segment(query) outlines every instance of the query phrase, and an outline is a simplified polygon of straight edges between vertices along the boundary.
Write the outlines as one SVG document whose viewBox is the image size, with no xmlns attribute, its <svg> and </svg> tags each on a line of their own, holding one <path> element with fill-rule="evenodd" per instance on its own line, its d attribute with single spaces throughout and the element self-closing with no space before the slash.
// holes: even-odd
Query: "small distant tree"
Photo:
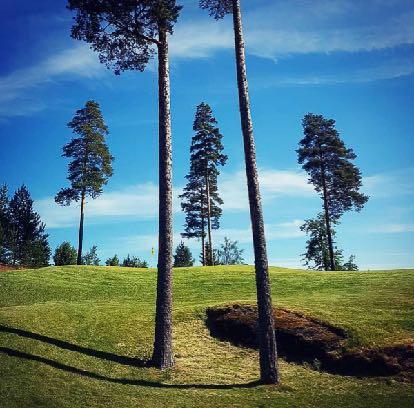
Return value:
<svg viewBox="0 0 414 408">
<path fill-rule="evenodd" d="M 367 201 L 369 197 L 359 192 L 362 185 L 361 171 L 351 162 L 356 156 L 352 149 L 347 149 L 335 127 L 335 120 L 327 119 L 322 116 L 309 113 L 303 119 L 304 138 L 300 142 L 300 147 L 297 151 L 299 163 L 309 175 L 309 183 L 313 184 L 316 191 L 322 199 L 329 255 L 329 265 L 331 270 L 336 270 L 334 243 L 332 235 L 332 226 L 344 213 L 353 209 L 360 211 Z"/>
<path fill-rule="evenodd" d="M 222 136 L 210 106 L 204 102 L 197 106 L 193 129 L 197 133 L 193 136 L 190 151 L 190 172 L 186 177 L 188 181 L 183 193 L 180 197 L 182 201 L 182 208 L 186 215 L 185 232 L 181 235 L 186 238 L 201 238 L 203 265 L 214 265 L 212 251 L 204 252 L 206 233 L 208 238 L 209 248 L 213 248 L 212 237 L 212 229 L 219 229 L 219 221 L 222 211 L 220 207 L 223 203 L 218 193 L 217 178 L 219 174 L 218 166 L 223 166 L 227 160 L 227 156 L 223 154 Z"/>
<path fill-rule="evenodd" d="M 48 266 L 51 256 L 51 252 L 48 241 L 48 234 L 42 234 L 39 238 L 30 243 L 27 248 L 26 253 L 26 258 L 22 262 L 22 264 L 34 268 L 38 268 Z"/>
<path fill-rule="evenodd" d="M 138 257 L 132 256 L 132 257 L 128 254 L 126 258 L 123 260 L 122 265 L 123 267 L 142 268 L 148 268 L 148 263 L 144 260 L 142 260 Z"/>
<path fill-rule="evenodd" d="M 73 119 L 68 125 L 78 137 L 74 138 L 67 144 L 63 148 L 63 156 L 72 159 L 68 168 L 68 179 L 71 185 L 69 188 L 61 189 L 55 198 L 56 203 L 65 206 L 70 205 L 73 201 L 77 202 L 80 201 L 80 214 L 79 235 L 77 257 L 77 264 L 82 265 L 82 253 L 84 222 L 84 210 L 86 197 L 89 196 L 94 199 L 102 193 L 102 187 L 107 184 L 109 177 L 113 175 L 112 164 L 113 158 L 110 153 L 107 145 L 105 139 L 108 133 L 108 129 L 104 122 L 98 102 L 93 101 L 88 101 L 83 109 L 78 110 Z"/>
<path fill-rule="evenodd" d="M 223 265 L 230 265 L 243 264 L 244 260 L 242 255 L 244 251 L 243 249 L 239 249 L 238 245 L 238 241 L 232 241 L 226 237 L 224 239 L 224 243 L 220 245 L 220 249 L 217 250 L 217 260 L 218 264 Z"/>
<path fill-rule="evenodd" d="M 91 247 L 90 251 L 86 253 L 83 257 L 83 264 L 86 265 L 90 265 L 99 266 L 100 262 L 100 260 L 97 255 L 97 248 L 95 245 Z"/>
<path fill-rule="evenodd" d="M 177 247 L 174 256 L 174 267 L 189 267 L 193 266 L 194 262 L 194 258 L 192 256 L 190 249 L 181 240 L 181 242 Z"/>
<path fill-rule="evenodd" d="M 53 257 L 54 263 L 57 266 L 72 265 L 76 265 L 77 261 L 77 252 L 76 250 L 69 242 L 65 241 L 56 248 L 55 253 Z"/>
<path fill-rule="evenodd" d="M 125 257 L 122 263 L 122 266 L 125 267 L 135 267 L 135 265 L 133 259 L 131 258 L 129 254 L 128 254 L 126 258 Z"/>
<path fill-rule="evenodd" d="M 356 263 L 355 262 L 355 255 L 350 255 L 350 256 L 347 262 L 345 262 L 342 266 L 342 270 L 351 271 L 358 271 L 358 267 Z"/>
<path fill-rule="evenodd" d="M 314 219 L 309 219 L 299 228 L 306 233 L 309 237 L 306 243 L 306 253 L 302 254 L 304 263 L 309 269 L 324 270 L 330 270 L 330 261 L 328 239 L 324 215 L 325 214 L 321 213 Z M 334 247 L 335 263 L 338 267 L 341 263 L 342 251 Z M 331 234 L 333 240 L 336 234 L 336 233 L 331 224 Z"/>
<path fill-rule="evenodd" d="M 299 228 L 309 236 L 309 237 L 306 243 L 306 253 L 302 254 L 304 263 L 309 269 L 324 270 L 331 270 L 330 265 L 329 247 L 325 219 L 323 213 L 319 213 L 316 219 L 309 219 Z M 335 266 L 337 270 L 358 270 L 358 267 L 355 263 L 355 256 L 351 255 L 347 262 L 343 263 L 343 249 L 338 249 L 335 245 L 334 250 Z M 331 224 L 331 232 L 332 240 L 334 241 L 336 233 L 332 225 L 338 225 L 337 221 Z"/>
<path fill-rule="evenodd" d="M 105 263 L 108 266 L 119 266 L 119 260 L 116 254 L 111 258 L 107 259 Z"/>
<path fill-rule="evenodd" d="M 10 260 L 13 265 L 19 265 L 31 267 L 40 267 L 49 265 L 50 253 L 50 248 L 47 240 L 48 236 L 45 232 L 45 224 L 41 222 L 40 215 L 33 210 L 33 201 L 26 186 L 22 185 L 14 194 L 9 203 L 8 214 L 9 216 L 7 238 L 8 242 L 7 246 L 10 253 Z"/>
<path fill-rule="evenodd" d="M 8 189 L 5 183 L 0 189 L 0 263 L 5 264 L 9 263 L 8 237 L 9 231 L 9 204 Z"/>
<path fill-rule="evenodd" d="M 145 260 L 141 260 L 140 258 L 136 258 L 135 267 L 138 268 L 148 268 L 148 262 Z"/>
<path fill-rule="evenodd" d="M 210 245 L 208 241 L 206 241 L 204 247 L 204 252 L 201 252 L 199 258 L 201 264 L 203 265 L 203 260 L 205 260 L 205 266 L 212 266 L 219 265 L 218 256 L 218 250 L 213 248 L 211 250 Z M 207 261 L 206 254 L 211 254 L 210 259 L 209 258 L 207 263 Z"/>
</svg>

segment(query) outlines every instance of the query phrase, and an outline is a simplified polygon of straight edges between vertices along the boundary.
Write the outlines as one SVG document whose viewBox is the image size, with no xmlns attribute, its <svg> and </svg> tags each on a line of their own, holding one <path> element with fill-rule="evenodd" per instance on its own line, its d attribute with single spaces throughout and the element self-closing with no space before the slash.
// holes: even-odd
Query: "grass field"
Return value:
<svg viewBox="0 0 414 408">
<path fill-rule="evenodd" d="M 0 403 L 1 407 L 274 407 L 414 407 L 414 386 L 388 378 L 360 379 L 322 373 L 297 365 L 281 362 L 282 385 L 278 386 L 259 386 L 254 383 L 258 378 L 258 360 L 256 350 L 238 348 L 210 337 L 203 320 L 205 307 L 234 302 L 254 302 L 255 292 L 253 267 L 247 266 L 178 269 L 174 271 L 174 334 L 176 367 L 163 372 L 150 368 L 140 368 L 125 357 L 150 358 L 152 348 L 155 286 L 155 271 L 121 268 L 69 266 L 0 273 Z M 273 299 L 275 305 L 300 311 L 346 329 L 350 333 L 352 347 L 375 347 L 412 342 L 414 325 L 414 270 L 355 272 L 316 272 L 271 268 Z"/>
</svg>

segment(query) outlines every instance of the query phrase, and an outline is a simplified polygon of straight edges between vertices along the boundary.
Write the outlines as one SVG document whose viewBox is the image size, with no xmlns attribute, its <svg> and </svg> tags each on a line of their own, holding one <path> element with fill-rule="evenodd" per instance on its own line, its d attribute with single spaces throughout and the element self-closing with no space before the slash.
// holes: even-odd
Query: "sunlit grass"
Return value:
<svg viewBox="0 0 414 408">
<path fill-rule="evenodd" d="M 203 321 L 205 307 L 232 302 L 255 302 L 254 268 L 247 266 L 178 269 L 174 271 L 174 350 L 176 366 L 164 372 L 117 363 L 80 352 L 68 350 L 49 343 L 0 331 L 0 346 L 46 359 L 40 362 L 0 353 L 0 407 L 234 407 L 408 407 L 414 404 L 414 386 L 387 379 L 360 379 L 330 375 L 281 361 L 282 386 L 254 386 L 258 376 L 257 351 L 238 348 L 210 337 Z M 149 358 L 152 352 L 155 285 L 155 271 L 120 268 L 70 266 L 58 268 L 52 267 L 39 270 L 0 273 L 0 324 L 51 337 L 94 350 L 143 359 Z M 274 304 L 306 313 L 347 329 L 352 336 L 352 345 L 373 347 L 413 341 L 414 301 L 414 271 L 340 272 L 327 273 L 271 268 L 271 275 Z"/>
</svg>

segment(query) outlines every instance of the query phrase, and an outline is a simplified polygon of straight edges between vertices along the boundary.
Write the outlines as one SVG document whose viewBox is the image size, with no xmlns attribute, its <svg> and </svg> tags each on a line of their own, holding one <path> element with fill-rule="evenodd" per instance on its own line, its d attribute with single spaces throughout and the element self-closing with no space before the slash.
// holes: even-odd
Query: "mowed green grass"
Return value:
<svg viewBox="0 0 414 408">
<path fill-rule="evenodd" d="M 17 355 L 0 354 L 0 407 L 290 407 L 412 407 L 414 403 L 414 386 L 391 379 L 361 379 L 331 375 L 281 361 L 282 384 L 278 386 L 260 386 L 253 384 L 258 378 L 258 355 L 256 351 L 238 348 L 210 337 L 203 320 L 205 307 L 233 302 L 255 302 L 254 272 L 251 266 L 174 269 L 174 351 L 176 364 L 174 368 L 161 372 L 152 368 L 141 368 L 95 356 L 83 349 L 72 351 L 46 341 L 0 331 L 0 347 L 15 350 Z M 156 274 L 154 270 L 141 270 L 122 268 L 69 266 L 0 273 L 0 324 L 65 341 L 84 348 L 143 359 L 150 358 L 152 349 Z M 355 272 L 316 272 L 270 268 L 274 305 L 307 313 L 347 329 L 351 336 L 350 347 L 373 347 L 412 342 L 414 321 L 414 270 Z"/>
</svg>

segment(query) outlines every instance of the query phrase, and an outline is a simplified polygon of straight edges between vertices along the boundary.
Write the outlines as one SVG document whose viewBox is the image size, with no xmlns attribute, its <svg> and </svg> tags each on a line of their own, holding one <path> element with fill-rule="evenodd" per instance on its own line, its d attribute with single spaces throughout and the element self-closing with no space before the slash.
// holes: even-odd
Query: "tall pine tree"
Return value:
<svg viewBox="0 0 414 408">
<path fill-rule="evenodd" d="M 0 264 L 7 264 L 9 261 L 8 240 L 9 236 L 8 231 L 9 233 L 9 206 L 8 189 L 5 183 L 0 189 Z"/>
<path fill-rule="evenodd" d="M 234 37 L 237 78 L 237 83 L 239 98 L 240 117 L 245 155 L 246 173 L 254 249 L 259 328 L 259 344 L 260 376 L 263 383 L 271 384 L 279 382 L 279 373 L 277 359 L 277 352 L 272 305 L 271 290 L 268 271 L 268 262 L 261 197 L 256 159 L 256 152 L 252 118 L 251 113 L 248 86 L 242 16 L 240 0 L 199 0 L 200 8 L 209 10 L 211 16 L 217 20 L 222 18 L 227 14 L 232 14 Z"/>
<path fill-rule="evenodd" d="M 105 137 L 108 133 L 108 129 L 104 122 L 100 109 L 99 104 L 94 101 L 88 101 L 83 109 L 78 110 L 72 120 L 68 125 L 78 137 L 74 138 L 67 144 L 63 148 L 63 156 L 72 159 L 68 167 L 68 179 L 71 185 L 69 188 L 61 189 L 55 198 L 56 203 L 66 206 L 71 204 L 74 200 L 76 202 L 80 201 L 80 214 L 79 233 L 77 257 L 77 264 L 81 266 L 82 262 L 83 230 L 84 230 L 84 212 L 86 197 L 89 196 L 94 199 L 102 193 L 102 187 L 106 185 L 113 172 L 112 167 L 112 163 L 113 159 L 106 144 Z"/>
<path fill-rule="evenodd" d="M 332 224 L 338 221 L 344 212 L 354 209 L 359 212 L 368 200 L 367 196 L 359 192 L 362 182 L 361 172 L 351 161 L 357 157 L 352 149 L 347 149 L 335 127 L 335 121 L 331 119 L 326 119 L 322 116 L 309 113 L 303 119 L 304 138 L 300 142 L 300 147 L 297 151 L 299 164 L 303 164 L 303 169 L 309 174 L 309 183 L 313 184 L 316 191 L 320 196 L 322 200 L 329 255 L 329 266 L 330 270 L 336 270 L 334 244 L 332 230 Z"/>
<path fill-rule="evenodd" d="M 181 240 L 181 242 L 176 248 L 176 250 L 174 256 L 174 267 L 189 267 L 193 266 L 194 262 L 194 259 L 189 248 Z"/>
<path fill-rule="evenodd" d="M 212 229 L 218 229 L 222 211 L 220 207 L 223 203 L 218 193 L 217 179 L 219 174 L 218 166 L 224 166 L 227 160 L 227 156 L 223 154 L 222 136 L 210 106 L 203 102 L 197 108 L 193 127 L 194 133 L 190 150 L 190 172 L 186 177 L 188 181 L 183 193 L 180 197 L 182 201 L 182 208 L 186 215 L 185 232 L 181 235 L 186 238 L 200 238 L 202 247 L 202 265 L 213 265 L 213 254 Z M 206 235 L 208 239 L 208 247 L 205 244 Z M 205 252 L 205 248 L 210 249 Z"/>
<path fill-rule="evenodd" d="M 153 362 L 155 366 L 162 369 L 173 365 L 172 339 L 172 261 L 173 239 L 172 214 L 172 157 L 169 60 L 169 35 L 173 34 L 173 29 L 182 7 L 177 5 L 175 0 L 68 0 L 68 8 L 76 12 L 75 22 L 72 28 L 72 37 L 90 43 L 93 50 L 99 52 L 100 61 L 117 74 L 126 70 L 134 70 L 143 71 L 155 52 L 158 51 L 159 164 L 159 240 L 156 311 Z"/>
<path fill-rule="evenodd" d="M 217 263 L 221 265 L 232 265 L 241 264 L 244 262 L 243 255 L 244 250 L 238 247 L 238 241 L 232 241 L 226 237 L 224 239 L 224 243 L 220 245 L 220 247 L 217 251 Z"/>
<path fill-rule="evenodd" d="M 8 236 L 7 246 L 10 253 L 10 262 L 14 265 L 20 265 L 30 267 L 40 267 L 49 265 L 50 248 L 47 240 L 48 236 L 45 232 L 45 224 L 41 222 L 40 215 L 33 210 L 33 201 L 27 188 L 24 184 L 14 194 L 9 203 L 8 215 L 9 215 L 7 236 Z"/>
</svg>

